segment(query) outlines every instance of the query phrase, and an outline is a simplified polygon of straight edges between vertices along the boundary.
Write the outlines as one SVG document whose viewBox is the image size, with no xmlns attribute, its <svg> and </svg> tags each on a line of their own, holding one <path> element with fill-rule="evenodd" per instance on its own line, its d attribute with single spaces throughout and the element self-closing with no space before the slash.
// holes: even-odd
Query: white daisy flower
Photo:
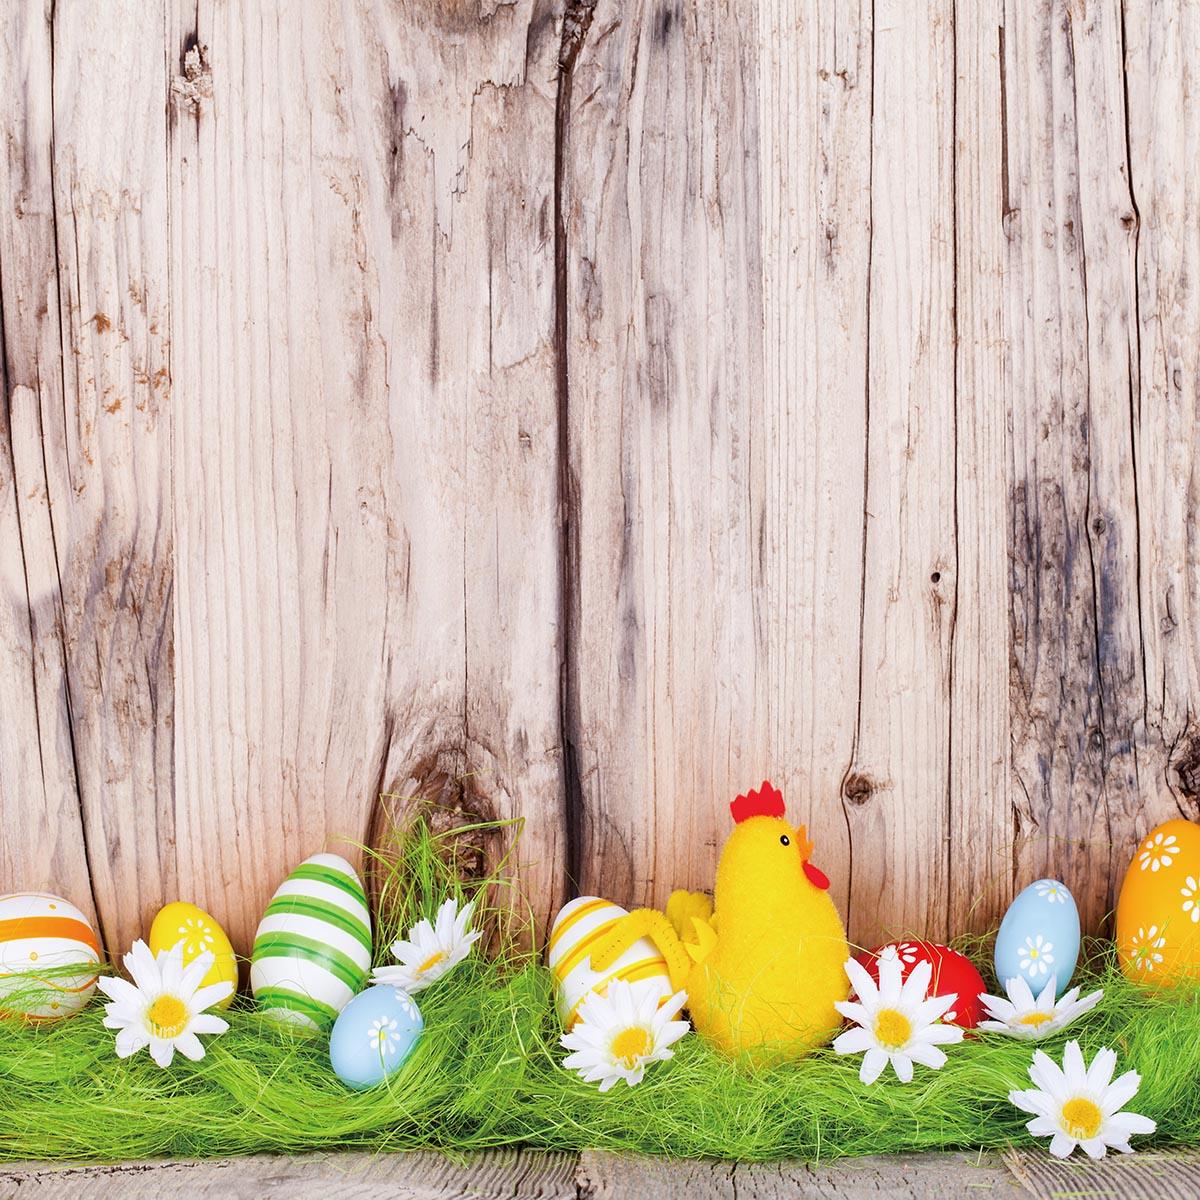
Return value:
<svg viewBox="0 0 1200 1200">
<path fill-rule="evenodd" d="M 1052 943 L 1044 939 L 1043 935 L 1039 934 L 1032 938 L 1028 936 L 1025 940 L 1025 945 L 1020 952 L 1019 966 L 1022 971 L 1027 971 L 1034 976 L 1045 976 L 1055 961 Z"/>
<path fill-rule="evenodd" d="M 1040 880 L 1035 883 L 1036 894 L 1050 903 L 1060 903 L 1065 904 L 1070 894 L 1064 885 L 1054 880 Z"/>
<path fill-rule="evenodd" d="M 229 981 L 200 987 L 214 960 L 212 954 L 205 951 L 184 967 L 182 943 L 154 956 L 144 941 L 138 939 L 123 960 L 133 982 L 117 977 L 99 977 L 98 986 L 112 1001 L 105 1005 L 104 1027 L 118 1031 L 115 1041 L 116 1055 L 125 1059 L 147 1046 L 154 1061 L 163 1069 L 171 1064 L 175 1050 L 194 1062 L 204 1057 L 204 1048 L 197 1035 L 221 1034 L 229 1028 L 227 1020 L 205 1011 L 232 993 L 234 984 Z"/>
<path fill-rule="evenodd" d="M 1135 1134 L 1150 1134 L 1156 1130 L 1156 1122 L 1138 1114 L 1119 1111 L 1138 1091 L 1141 1077 L 1133 1070 L 1111 1080 L 1117 1060 L 1116 1052 L 1103 1047 L 1087 1068 L 1077 1041 L 1066 1043 L 1062 1069 L 1041 1051 L 1035 1051 L 1029 1073 L 1035 1089 L 1009 1092 L 1009 1101 L 1034 1117 L 1025 1126 L 1034 1137 L 1051 1137 L 1050 1151 L 1055 1157 L 1066 1158 L 1080 1145 L 1092 1159 L 1103 1158 L 1110 1147 L 1131 1154 L 1130 1137 Z"/>
<path fill-rule="evenodd" d="M 1166 944 L 1165 936 L 1161 935 L 1158 927 L 1155 923 L 1148 928 L 1139 927 L 1137 934 L 1132 937 L 1130 943 L 1130 956 L 1136 968 L 1143 973 L 1153 972 L 1156 966 L 1163 962 L 1162 950 Z"/>
<path fill-rule="evenodd" d="M 1023 1039 L 1041 1039 L 1056 1033 L 1076 1018 L 1095 1007 L 1104 994 L 1100 989 L 1079 1000 L 1080 987 L 1072 988 L 1056 1001 L 1057 975 L 1051 974 L 1049 981 L 1035 999 L 1029 984 L 1021 976 L 1005 981 L 1007 999 L 981 993 L 980 1000 L 988 1015 L 993 1019 L 980 1022 L 979 1028 Z"/>
<path fill-rule="evenodd" d="M 1189 875 L 1186 879 L 1185 885 L 1181 890 L 1181 894 L 1184 898 L 1182 909 L 1185 914 L 1190 913 L 1190 917 L 1193 923 L 1200 923 L 1200 884 L 1196 877 Z"/>
<path fill-rule="evenodd" d="M 840 1035 L 832 1044 L 838 1055 L 865 1053 L 858 1077 L 865 1085 L 875 1082 L 889 1063 L 902 1083 L 912 1081 L 914 1062 L 936 1070 L 944 1064 L 947 1058 L 937 1045 L 961 1042 L 965 1031 L 957 1026 L 940 1024 L 938 1020 L 958 999 L 955 993 L 926 998 L 933 970 L 929 961 L 920 962 L 903 982 L 898 960 L 879 960 L 879 986 L 858 962 L 850 958 L 844 967 L 859 1000 L 836 1003 L 837 1011 L 859 1026 Z"/>
<path fill-rule="evenodd" d="M 674 1020 L 688 1000 L 685 992 L 677 992 L 660 1005 L 661 992 L 657 981 L 645 980 L 632 984 L 622 980 L 613 980 L 604 994 L 593 992 L 585 998 L 578 1011 L 578 1020 L 571 1030 L 561 1036 L 561 1045 L 572 1052 L 564 1059 L 563 1066 L 578 1073 L 585 1082 L 600 1082 L 600 1093 L 606 1092 L 623 1078 L 630 1087 L 642 1081 L 647 1064 L 672 1058 L 675 1051 L 669 1048 L 690 1030 L 687 1020 Z"/>
<path fill-rule="evenodd" d="M 1145 843 L 1138 856 L 1141 869 L 1156 872 L 1171 865 L 1173 859 L 1179 852 L 1178 840 L 1174 834 L 1166 835 L 1160 832 Z"/>
<path fill-rule="evenodd" d="M 409 994 L 424 989 L 446 974 L 468 956 L 472 946 L 482 935 L 481 931 L 468 932 L 474 906 L 474 900 L 459 909 L 454 899 L 448 899 L 439 908 L 435 924 L 424 918 L 410 928 L 407 940 L 398 940 L 391 947 L 392 954 L 399 960 L 400 965 L 378 967 L 372 972 L 371 981 L 377 984 L 387 984 Z"/>
</svg>

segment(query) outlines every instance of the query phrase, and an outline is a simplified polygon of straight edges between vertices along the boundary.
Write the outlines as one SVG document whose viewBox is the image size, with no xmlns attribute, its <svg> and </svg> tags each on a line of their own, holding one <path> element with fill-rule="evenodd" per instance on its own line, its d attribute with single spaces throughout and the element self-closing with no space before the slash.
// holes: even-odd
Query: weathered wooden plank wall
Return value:
<svg viewBox="0 0 1200 1200">
<path fill-rule="evenodd" d="M 634 904 L 708 882 L 735 792 L 770 774 L 811 829 L 856 941 L 904 927 L 936 936 L 992 925 L 1015 888 L 1046 871 L 1065 877 L 1098 928 L 1136 836 L 1167 815 L 1200 816 L 1200 297 L 1200 10 L 1188 0 L 959 3 L 618 0 L 258 3 L 22 0 L 0 11 L 0 291 L 5 402 L 0 420 L 0 888 L 50 886 L 94 907 L 110 946 L 125 945 L 163 900 L 185 895 L 214 910 L 244 948 L 266 895 L 294 860 L 342 837 L 371 841 L 414 794 L 485 815 L 527 817 L 518 869 L 543 922 L 573 886 Z"/>
</svg>

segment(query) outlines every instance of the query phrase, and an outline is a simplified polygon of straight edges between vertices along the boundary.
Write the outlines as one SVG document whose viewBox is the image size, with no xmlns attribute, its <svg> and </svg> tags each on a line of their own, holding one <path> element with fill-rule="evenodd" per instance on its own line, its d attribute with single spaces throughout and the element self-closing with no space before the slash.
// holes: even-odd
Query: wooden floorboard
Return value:
<svg viewBox="0 0 1200 1200">
<path fill-rule="evenodd" d="M 1075 1197 L 1088 1200 L 1196 1200 L 1200 1195 L 1200 1150 L 1170 1150 L 1110 1156 L 1097 1163 L 1078 1156 L 1066 1161 L 1054 1159 L 1042 1150 L 1009 1151 L 1005 1158 L 1006 1163 L 1030 1194 L 1042 1200 L 1064 1200 Z"/>
<path fill-rule="evenodd" d="M 690 1200 L 773 1200 L 784 1197 L 819 1197 L 831 1200 L 866 1200 L 926 1198 L 973 1195 L 978 1191 L 1023 1200 L 1027 1193 L 999 1159 L 957 1154 L 934 1154 L 918 1156 L 886 1156 L 841 1160 L 822 1165 L 789 1162 L 753 1164 L 695 1160 L 680 1161 L 588 1151 L 582 1155 L 578 1171 L 579 1200 L 616 1200 L 627 1196 L 639 1200 L 664 1200 L 685 1196 Z"/>
<path fill-rule="evenodd" d="M 294 1156 L 251 1156 L 237 1159 L 76 1165 L 24 1163 L 0 1165 L 0 1200 L 110 1200 L 149 1200 L 177 1196 L 239 1200 L 445 1200 L 468 1197 L 472 1200 L 661 1200 L 682 1195 L 691 1200 L 781 1200 L 785 1197 L 810 1197 L 830 1200 L 924 1200 L 981 1195 L 1048 1200 L 1075 1197 L 1091 1200 L 1188 1200 L 1200 1196 L 1200 1151 L 1145 1152 L 1132 1157 L 1112 1156 L 1100 1163 L 1054 1160 L 1042 1150 L 1014 1150 L 1001 1155 L 956 1153 L 884 1156 L 842 1160 L 817 1165 L 798 1162 L 755 1164 L 657 1158 L 592 1151 L 577 1154 L 506 1148 L 457 1158 L 429 1152 L 372 1155 L 347 1153 Z"/>
</svg>

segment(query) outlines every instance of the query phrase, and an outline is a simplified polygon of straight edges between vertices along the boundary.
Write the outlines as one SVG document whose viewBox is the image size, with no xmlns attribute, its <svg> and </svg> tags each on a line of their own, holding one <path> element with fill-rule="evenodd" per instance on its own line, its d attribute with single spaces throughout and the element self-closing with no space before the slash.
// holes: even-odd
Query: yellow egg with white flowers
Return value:
<svg viewBox="0 0 1200 1200">
<path fill-rule="evenodd" d="M 182 943 L 184 966 L 206 951 L 214 956 L 213 964 L 202 980 L 202 987 L 229 981 L 236 993 L 238 978 L 238 966 L 231 943 L 221 926 L 206 912 L 195 905 L 184 901 L 176 901 L 168 904 L 159 911 L 151 927 L 148 946 L 154 954 L 170 950 L 177 944 Z M 232 991 L 229 996 L 214 1007 L 226 1009 L 234 997 Z"/>
</svg>

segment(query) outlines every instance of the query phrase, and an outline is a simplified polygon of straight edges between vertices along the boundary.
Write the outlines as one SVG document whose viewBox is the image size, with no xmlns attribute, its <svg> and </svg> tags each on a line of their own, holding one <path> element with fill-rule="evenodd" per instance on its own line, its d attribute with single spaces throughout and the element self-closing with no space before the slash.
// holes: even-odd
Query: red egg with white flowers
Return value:
<svg viewBox="0 0 1200 1200">
<path fill-rule="evenodd" d="M 888 943 L 874 950 L 859 953 L 855 957 L 877 984 L 879 979 L 879 959 L 892 958 L 900 963 L 902 979 L 906 979 L 913 968 L 921 962 L 928 962 L 933 970 L 928 995 L 937 997 L 955 992 L 957 999 L 941 1020 L 968 1029 L 974 1029 L 985 1016 L 979 996 L 987 990 L 980 972 L 965 955 L 946 946 L 918 939 L 906 939 Z"/>
</svg>

